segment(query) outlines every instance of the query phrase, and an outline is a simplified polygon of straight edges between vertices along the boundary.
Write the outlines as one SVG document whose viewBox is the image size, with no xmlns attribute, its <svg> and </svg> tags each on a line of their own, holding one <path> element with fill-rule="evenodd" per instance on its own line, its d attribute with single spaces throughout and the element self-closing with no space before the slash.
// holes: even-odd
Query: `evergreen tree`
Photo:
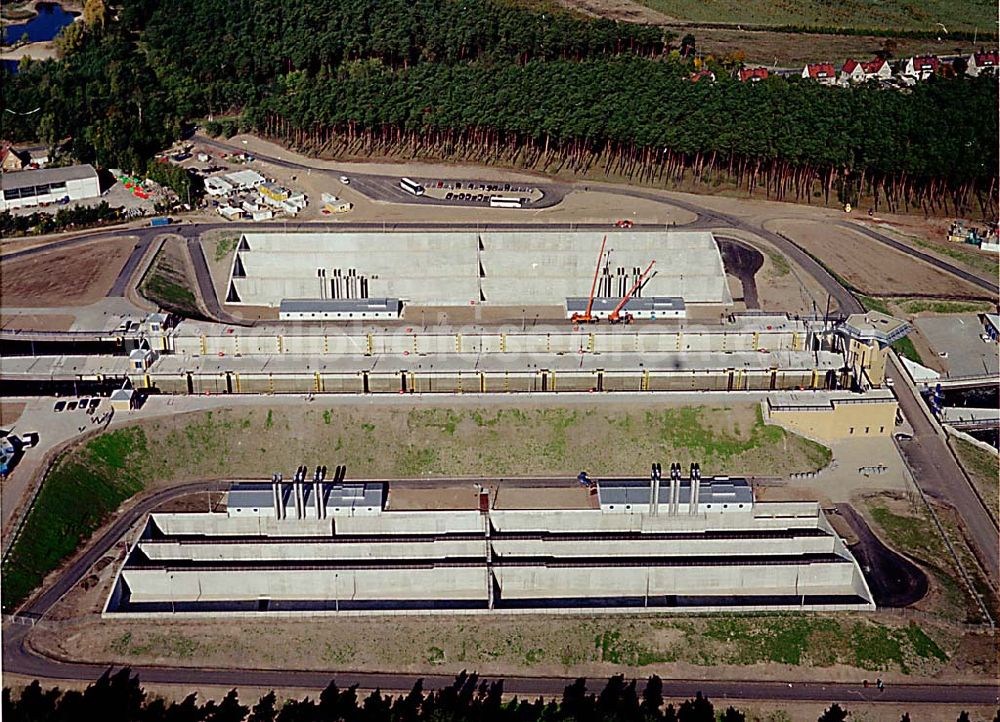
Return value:
<svg viewBox="0 0 1000 722">
<path fill-rule="evenodd" d="M 687 700 L 681 704 L 677 716 L 678 722 L 715 722 L 715 717 L 713 705 L 709 701 L 699 690 L 693 700 Z"/>
<path fill-rule="evenodd" d="M 836 703 L 834 703 L 818 718 L 818 722 L 845 722 L 847 718 L 847 712 Z"/>
<path fill-rule="evenodd" d="M 733 706 L 729 706 L 721 718 L 721 722 L 746 722 L 746 715 L 742 712 L 735 709 Z"/>
<path fill-rule="evenodd" d="M 661 719 L 662 715 L 661 708 L 663 705 L 663 683 L 660 677 L 654 674 L 648 679 L 642 694 L 642 702 L 640 706 L 640 711 L 645 719 L 653 721 Z"/>
<path fill-rule="evenodd" d="M 260 698 L 258 702 L 252 709 L 247 722 L 274 722 L 277 715 L 276 704 L 276 696 L 273 690 L 266 695 Z"/>
</svg>

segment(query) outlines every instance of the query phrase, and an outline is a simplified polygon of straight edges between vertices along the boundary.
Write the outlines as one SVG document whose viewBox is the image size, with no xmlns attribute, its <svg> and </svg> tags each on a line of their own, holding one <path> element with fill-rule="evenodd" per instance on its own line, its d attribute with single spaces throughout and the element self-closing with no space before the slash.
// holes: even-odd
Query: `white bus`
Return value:
<svg viewBox="0 0 1000 722">
<path fill-rule="evenodd" d="M 417 196 L 423 195 L 425 191 L 424 187 L 418 183 L 408 178 L 403 177 L 400 182 L 399 185 L 402 190 Z"/>
<path fill-rule="evenodd" d="M 497 208 L 522 208 L 522 199 L 511 197 L 491 196 L 490 199 L 490 207 Z"/>
</svg>

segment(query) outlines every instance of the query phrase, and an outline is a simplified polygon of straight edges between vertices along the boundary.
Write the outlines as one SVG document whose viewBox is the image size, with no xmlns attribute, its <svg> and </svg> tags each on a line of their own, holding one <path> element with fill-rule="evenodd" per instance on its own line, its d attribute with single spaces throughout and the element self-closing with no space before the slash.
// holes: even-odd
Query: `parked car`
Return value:
<svg viewBox="0 0 1000 722">
<path fill-rule="evenodd" d="M 626 228 L 624 229 L 632 228 L 634 224 L 631 219 L 621 219 L 615 222 L 615 227 L 620 228 Z"/>
<path fill-rule="evenodd" d="M 350 178 L 345 175 L 341 175 L 339 179 L 341 183 L 345 185 L 349 185 L 350 183 Z"/>
<path fill-rule="evenodd" d="M 53 411 L 56 412 L 62 412 L 66 407 L 66 401 L 58 401 L 54 404 Z"/>
<path fill-rule="evenodd" d="M 100 405 L 101 401 L 100 397 L 95 397 L 90 399 L 89 406 L 91 410 L 96 409 Z"/>
<path fill-rule="evenodd" d="M 85 397 L 86 398 L 83 398 L 78 401 L 78 405 L 80 410 L 85 410 L 89 402 L 89 398 Z"/>
<path fill-rule="evenodd" d="M 71 411 L 76 410 L 77 406 L 77 402 L 75 401 L 71 401 L 67 403 L 66 409 L 67 411 Z"/>
<path fill-rule="evenodd" d="M 39 434 L 36 432 L 30 432 L 20 436 L 23 448 L 31 448 L 37 446 L 39 439 Z"/>
</svg>

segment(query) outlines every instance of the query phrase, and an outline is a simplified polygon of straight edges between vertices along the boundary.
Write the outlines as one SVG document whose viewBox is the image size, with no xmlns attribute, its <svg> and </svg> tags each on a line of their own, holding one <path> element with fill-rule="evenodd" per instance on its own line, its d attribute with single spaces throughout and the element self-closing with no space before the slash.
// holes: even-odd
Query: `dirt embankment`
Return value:
<svg viewBox="0 0 1000 722">
<path fill-rule="evenodd" d="M 782 220 L 768 225 L 772 228 L 785 235 L 854 287 L 867 295 L 964 296 L 981 296 L 982 290 L 945 272 L 846 228 L 817 222 Z"/>
</svg>

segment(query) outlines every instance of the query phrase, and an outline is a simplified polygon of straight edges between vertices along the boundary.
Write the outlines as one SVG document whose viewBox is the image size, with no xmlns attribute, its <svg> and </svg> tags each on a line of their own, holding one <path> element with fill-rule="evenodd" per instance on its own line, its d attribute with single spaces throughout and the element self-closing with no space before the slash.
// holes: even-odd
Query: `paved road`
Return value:
<svg viewBox="0 0 1000 722">
<path fill-rule="evenodd" d="M 372 200 L 425 206 L 430 205 L 489 208 L 488 201 L 482 202 L 436 199 L 425 195 L 418 197 L 404 191 L 399 186 L 400 176 L 348 172 L 351 187 Z M 518 184 L 539 188 L 544 194 L 539 201 L 530 204 L 523 210 L 536 210 L 555 206 L 563 200 L 572 187 L 562 183 L 526 181 Z M 251 152 L 254 158 L 278 167 L 329 176 L 338 185 L 340 176 L 345 175 L 344 171 L 315 167 L 301 162 L 255 152 Z M 195 142 L 226 152 L 248 152 L 240 146 L 198 135 Z M 478 181 L 474 179 L 447 179 L 438 177 L 434 179 L 465 184 Z M 487 198 L 491 195 L 484 191 Z M 486 182 L 480 178 L 478 182 Z"/>
<path fill-rule="evenodd" d="M 141 235 L 139 240 L 126 262 L 120 271 L 106 297 L 125 297 L 140 263 L 145 256 L 157 233 L 146 232 Z"/>
<path fill-rule="evenodd" d="M 887 235 L 874 230 L 865 226 L 850 222 L 840 221 L 839 225 L 850 229 L 911 256 L 919 259 L 944 271 L 960 278 L 989 292 L 994 296 L 1000 292 L 1000 286 L 995 282 L 988 280 L 934 256 L 920 251 L 909 245 L 896 240 Z"/>
<path fill-rule="evenodd" d="M 908 559 L 885 546 L 851 504 L 836 504 L 836 512 L 847 521 L 858 538 L 858 542 L 852 546 L 851 550 L 863 570 L 877 607 L 907 607 L 923 598 L 928 589 L 928 578 L 922 570 Z"/>
<path fill-rule="evenodd" d="M 986 574 L 988 583 L 996 590 L 1000 576 L 1000 531 L 944 441 L 922 408 L 923 401 L 894 357 L 887 369 L 887 376 L 894 380 L 894 387 L 902 412 L 913 427 L 913 439 L 899 441 L 899 447 L 914 475 L 915 481 L 928 496 L 945 501 L 953 505 L 963 521 L 964 530 L 972 542 L 971 546 Z"/>
<path fill-rule="evenodd" d="M 187 237 L 187 248 L 194 269 L 200 297 L 212 318 L 222 323 L 239 326 L 250 326 L 254 323 L 238 318 L 224 311 L 220 304 L 207 263 L 202 243 L 197 238 Z"/>
<path fill-rule="evenodd" d="M 715 700 L 736 699 L 801 700 L 850 703 L 860 701 L 926 703 L 995 704 L 999 700 L 997 685 L 909 684 L 887 686 L 883 692 L 857 684 L 787 683 L 753 681 L 664 680 L 664 694 L 676 697 L 690 696 L 699 690 Z M 144 682 L 186 685 L 214 685 L 322 689 L 335 677 L 340 687 L 356 684 L 365 689 L 379 688 L 385 691 L 407 691 L 419 677 L 414 675 L 329 671 L 301 671 L 268 669 L 234 670 L 203 667 L 170 667 L 138 665 L 131 668 Z M 20 611 L 22 618 L 39 619 L 83 577 L 94 563 L 104 556 L 135 523 L 154 508 L 173 498 L 202 491 L 219 491 L 228 487 L 228 482 L 194 482 L 157 491 L 132 507 L 109 527 L 89 548 L 60 575 L 56 582 Z M 41 655 L 24 642 L 30 627 L 7 622 L 3 629 L 3 659 L 5 672 L 50 680 L 94 680 L 106 670 L 108 665 L 66 662 Z M 558 695 L 573 679 L 560 677 L 504 677 L 504 691 L 523 695 Z M 454 677 L 443 675 L 420 675 L 426 688 L 439 688 L 451 683 Z M 558 477 L 535 477 L 510 481 L 528 484 L 573 483 Z"/>
</svg>

